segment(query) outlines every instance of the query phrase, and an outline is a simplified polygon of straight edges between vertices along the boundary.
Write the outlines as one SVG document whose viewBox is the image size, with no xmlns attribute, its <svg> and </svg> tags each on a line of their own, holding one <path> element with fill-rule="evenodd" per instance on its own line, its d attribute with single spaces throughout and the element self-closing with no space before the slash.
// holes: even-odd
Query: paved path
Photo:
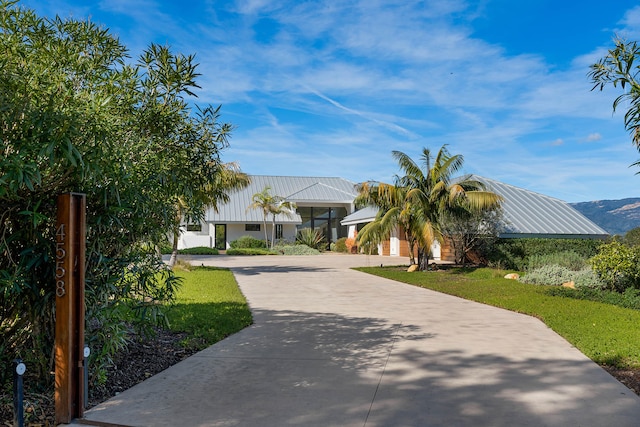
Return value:
<svg viewBox="0 0 640 427">
<path fill-rule="evenodd" d="M 198 263 L 231 267 L 254 312 L 255 324 L 85 413 L 88 420 L 131 426 L 320 426 L 380 427 L 385 426 L 634 426 L 640 425 L 640 398 L 601 369 L 537 319 L 353 271 L 348 266 L 399 262 L 396 258 L 326 255 L 299 257 L 224 257 L 198 258 Z"/>
</svg>

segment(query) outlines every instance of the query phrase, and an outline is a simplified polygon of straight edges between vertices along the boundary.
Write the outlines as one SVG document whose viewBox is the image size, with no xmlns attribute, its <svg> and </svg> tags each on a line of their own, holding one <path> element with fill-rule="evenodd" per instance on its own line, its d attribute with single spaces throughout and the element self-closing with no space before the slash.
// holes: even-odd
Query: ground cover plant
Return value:
<svg viewBox="0 0 640 427">
<path fill-rule="evenodd" d="M 285 245 L 280 245 L 274 246 L 274 250 L 283 255 L 318 255 L 322 252 L 316 249 L 303 244 L 287 244 Z"/>
<path fill-rule="evenodd" d="M 178 249 L 178 254 L 185 255 L 219 255 L 219 253 L 218 249 L 214 248 L 206 247 L 193 247 L 191 248 L 187 248 L 179 250 Z"/>
<path fill-rule="evenodd" d="M 475 269 L 452 268 L 445 271 L 432 271 L 420 273 L 408 273 L 404 269 L 392 268 L 369 267 L 358 270 L 414 285 L 537 317 L 590 358 L 599 364 L 619 369 L 640 369 L 640 330 L 637 326 L 640 322 L 640 311 L 592 300 L 568 298 L 562 295 L 554 295 L 548 291 L 554 287 L 521 283 L 517 281 L 504 279 L 506 271 L 483 268 Z"/>
<path fill-rule="evenodd" d="M 227 255 L 280 255 L 277 251 L 264 248 L 237 248 L 235 249 L 228 249 L 226 252 Z"/>
<path fill-rule="evenodd" d="M 252 317 L 245 299 L 238 287 L 233 275 L 229 270 L 210 267 L 191 267 L 187 264 L 181 262 L 182 269 L 176 273 L 182 280 L 182 285 L 176 293 L 175 304 L 165 308 L 170 327 L 166 329 L 156 328 L 153 336 L 144 336 L 131 331 L 129 345 L 114 356 L 112 365 L 108 366 L 104 373 L 94 373 L 91 379 L 90 390 L 90 406 L 95 405 L 165 369 L 185 358 L 244 328 L 252 323 Z M 54 425 L 53 390 L 48 392 L 37 389 L 27 378 L 25 382 L 26 393 L 25 400 L 28 411 L 25 420 L 25 425 Z M 0 397 L 0 425 L 12 425 L 12 394 L 10 389 L 2 389 Z"/>
</svg>

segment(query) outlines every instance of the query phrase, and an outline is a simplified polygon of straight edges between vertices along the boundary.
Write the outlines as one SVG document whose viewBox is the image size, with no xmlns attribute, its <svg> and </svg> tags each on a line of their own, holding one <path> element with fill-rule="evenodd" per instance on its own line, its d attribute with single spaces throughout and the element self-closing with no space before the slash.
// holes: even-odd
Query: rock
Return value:
<svg viewBox="0 0 640 427">
<path fill-rule="evenodd" d="M 510 273 L 504 276 L 505 279 L 518 280 L 520 276 L 516 273 Z"/>
<path fill-rule="evenodd" d="M 575 289 L 575 285 L 574 281 L 568 281 L 570 282 L 563 283 L 562 286 L 563 287 L 569 288 L 571 289 Z"/>
<path fill-rule="evenodd" d="M 407 272 L 414 272 L 418 270 L 418 265 L 414 264 L 412 264 L 412 266 L 411 264 L 407 270 Z"/>
</svg>

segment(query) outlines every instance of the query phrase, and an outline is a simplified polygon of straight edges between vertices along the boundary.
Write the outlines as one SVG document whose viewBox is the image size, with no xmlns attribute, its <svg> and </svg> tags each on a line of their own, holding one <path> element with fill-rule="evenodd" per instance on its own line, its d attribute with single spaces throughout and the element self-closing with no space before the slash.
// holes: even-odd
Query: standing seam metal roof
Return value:
<svg viewBox="0 0 640 427">
<path fill-rule="evenodd" d="M 354 183 L 343 178 L 331 177 L 306 177 L 284 176 L 250 175 L 251 181 L 248 187 L 230 194 L 230 203 L 220 205 L 217 212 L 211 208 L 206 212 L 206 221 L 225 223 L 259 223 L 263 221 L 262 211 L 258 209 L 248 209 L 252 202 L 253 195 L 260 192 L 267 186 L 271 188 L 270 194 L 282 197 L 287 201 L 294 202 L 300 206 L 319 204 L 348 204 L 352 203 L 357 194 Z M 301 216 L 296 213 L 290 218 L 281 214 L 276 217 L 277 223 L 290 223 L 301 224 Z"/>
<path fill-rule="evenodd" d="M 572 235 L 576 236 L 596 235 L 607 236 L 607 232 L 588 219 L 564 201 L 477 175 L 470 175 L 469 179 L 476 180 L 484 184 L 488 190 L 504 197 L 503 205 L 504 217 L 507 223 L 504 232 L 506 234 L 521 234 Z"/>
<path fill-rule="evenodd" d="M 478 181 L 484 184 L 487 190 L 491 191 L 503 197 L 502 207 L 506 224 L 502 236 L 536 236 L 547 235 L 567 237 L 579 237 L 608 236 L 607 232 L 587 218 L 564 201 L 477 175 L 469 175 L 464 178 Z M 342 222 L 344 225 L 371 221 L 376 214 L 363 209 L 344 218 Z"/>
</svg>

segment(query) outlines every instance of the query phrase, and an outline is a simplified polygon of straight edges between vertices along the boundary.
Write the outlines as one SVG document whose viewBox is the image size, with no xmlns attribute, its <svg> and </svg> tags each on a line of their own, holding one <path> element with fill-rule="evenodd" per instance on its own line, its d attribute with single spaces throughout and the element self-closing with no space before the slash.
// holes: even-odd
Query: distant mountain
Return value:
<svg viewBox="0 0 640 427">
<path fill-rule="evenodd" d="M 640 198 L 628 198 L 617 200 L 603 200 L 587 202 L 571 203 L 571 206 L 602 228 L 611 234 L 624 235 L 627 231 L 640 226 Z"/>
</svg>

